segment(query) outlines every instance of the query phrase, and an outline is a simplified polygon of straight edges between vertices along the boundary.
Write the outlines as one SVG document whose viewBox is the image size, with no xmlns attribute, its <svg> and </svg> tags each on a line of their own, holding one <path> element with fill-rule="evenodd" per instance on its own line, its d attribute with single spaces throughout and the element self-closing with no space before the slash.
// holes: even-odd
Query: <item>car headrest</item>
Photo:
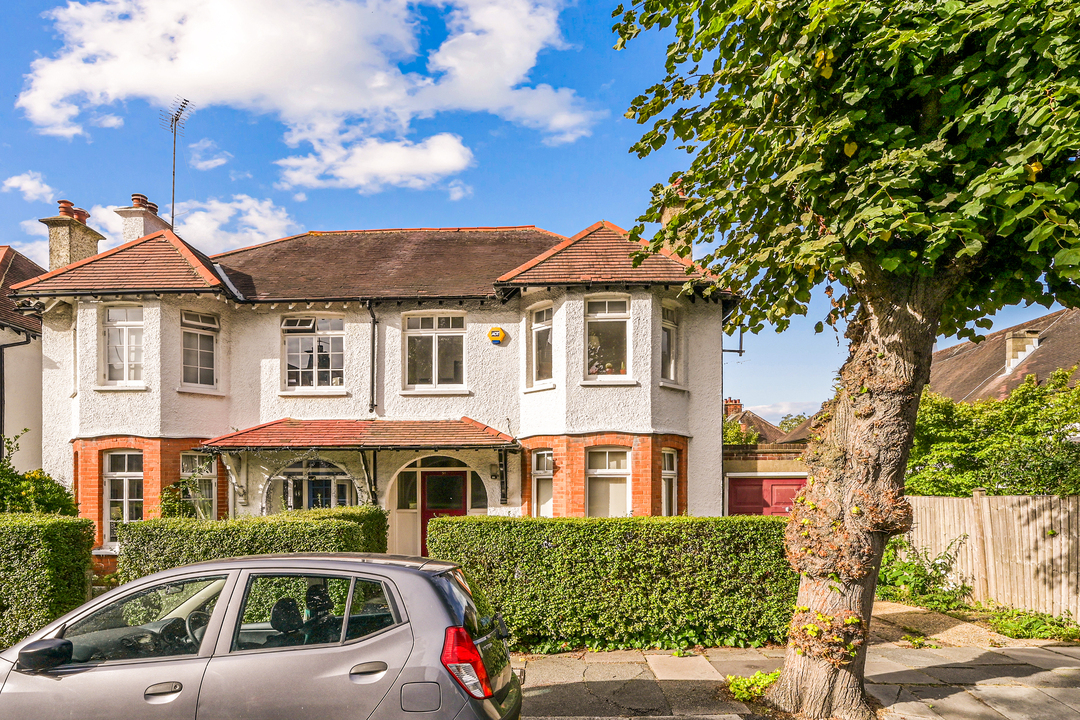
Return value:
<svg viewBox="0 0 1080 720">
<path fill-rule="evenodd" d="M 276 631 L 284 633 L 297 631 L 303 626 L 304 622 L 297 600 L 290 597 L 285 597 L 278 600 L 271 609 L 270 618 L 271 627 Z"/>
<path fill-rule="evenodd" d="M 307 588 L 305 601 L 307 608 L 312 616 L 315 616 L 327 613 L 334 608 L 334 603 L 330 596 L 327 589 L 324 585 L 313 585 Z"/>
</svg>

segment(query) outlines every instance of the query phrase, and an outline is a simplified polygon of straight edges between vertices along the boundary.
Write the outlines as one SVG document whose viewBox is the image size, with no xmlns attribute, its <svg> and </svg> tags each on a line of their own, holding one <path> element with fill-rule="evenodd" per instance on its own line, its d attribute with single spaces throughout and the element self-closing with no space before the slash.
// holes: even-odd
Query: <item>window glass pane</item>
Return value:
<svg viewBox="0 0 1080 720">
<path fill-rule="evenodd" d="M 464 329 L 464 322 L 465 318 L 462 316 L 456 316 L 451 318 L 451 328 L 456 329 Z"/>
<path fill-rule="evenodd" d="M 627 515 L 626 489 L 626 479 L 606 478 L 590 478 L 588 482 L 588 502 L 587 515 L 591 517 L 621 517 Z"/>
<path fill-rule="evenodd" d="M 128 478 L 128 499 L 143 499 L 143 480 L 140 478 Z"/>
<path fill-rule="evenodd" d="M 662 317 L 663 321 L 672 324 L 677 324 L 677 314 L 675 310 L 667 308 L 662 308 Z"/>
<path fill-rule="evenodd" d="M 233 651 L 239 650 L 337 643 L 341 640 L 350 582 L 347 578 L 319 576 L 260 575 L 249 580 L 241 613 L 241 622 L 233 643 Z"/>
<path fill-rule="evenodd" d="M 552 379 L 552 361 L 553 355 L 552 350 L 551 335 L 552 331 L 550 327 L 545 327 L 537 330 L 534 334 L 535 342 L 535 379 L 540 380 Z"/>
<path fill-rule="evenodd" d="M 627 310 L 627 305 L 626 301 L 609 300 L 607 303 L 607 313 L 625 313 Z"/>
<path fill-rule="evenodd" d="M 108 456 L 109 458 L 109 472 L 126 472 L 126 460 L 127 456 L 123 454 L 112 454 Z"/>
<path fill-rule="evenodd" d="M 398 498 L 397 509 L 417 509 L 417 496 L 416 471 L 405 471 L 398 474 Z"/>
<path fill-rule="evenodd" d="M 106 322 L 122 322 L 126 320 L 126 308 L 108 308 L 106 311 Z"/>
<path fill-rule="evenodd" d="M 316 327 L 317 331 L 328 331 L 330 328 L 330 320 L 326 318 L 319 318 L 316 322 Z"/>
<path fill-rule="evenodd" d="M 470 502 L 470 508 L 475 509 L 486 509 L 488 506 L 488 497 L 485 485 L 480 475 L 476 472 L 471 472 Z"/>
<path fill-rule="evenodd" d="M 343 325 L 344 323 L 343 318 L 331 318 L 330 321 L 330 331 L 335 332 L 340 332 L 344 330 Z"/>
<path fill-rule="evenodd" d="M 141 453 L 127 454 L 127 472 L 137 472 L 141 473 L 143 470 L 143 458 Z"/>
<path fill-rule="evenodd" d="M 352 603 L 346 633 L 346 641 L 364 637 L 394 624 L 395 620 L 382 584 L 377 582 L 357 579 L 354 586 Z"/>
<path fill-rule="evenodd" d="M 433 329 L 433 318 L 430 316 L 420 317 L 420 329 Z"/>
<path fill-rule="evenodd" d="M 465 473 L 432 473 L 424 475 L 424 481 L 426 489 L 426 509 L 434 510 L 443 509 L 465 509 Z"/>
<path fill-rule="evenodd" d="M 128 518 L 125 520 L 129 522 L 143 520 L 143 502 L 139 500 L 137 501 L 129 501 L 128 506 Z"/>
<path fill-rule="evenodd" d="M 553 471 L 553 454 L 549 451 L 544 452 L 539 452 L 534 454 L 534 473 L 545 474 L 551 474 Z"/>
<path fill-rule="evenodd" d="M 553 510 L 553 480 L 550 478 L 540 478 L 536 480 L 537 486 L 537 509 L 536 514 L 540 517 L 554 517 Z"/>
<path fill-rule="evenodd" d="M 588 469 L 607 469 L 607 459 L 605 451 L 590 451 L 588 454 Z"/>
<path fill-rule="evenodd" d="M 669 516 L 673 516 L 677 514 L 677 499 L 675 493 L 675 478 L 668 477 L 663 479 L 664 499 L 664 504 L 665 514 Z"/>
<path fill-rule="evenodd" d="M 407 360 L 408 368 L 407 385 L 428 385 L 433 384 L 433 361 L 432 354 L 434 338 L 430 336 L 416 336 L 408 338 L 407 349 Z"/>
<path fill-rule="evenodd" d="M 309 491 L 308 504 L 308 508 L 326 508 L 332 506 L 332 496 L 331 479 L 327 477 L 319 477 L 309 479 L 308 484 Z"/>
<path fill-rule="evenodd" d="M 126 318 L 128 322 L 142 322 L 143 318 L 143 307 L 128 307 L 126 310 Z"/>
<path fill-rule="evenodd" d="M 407 329 L 420 329 L 420 317 L 408 317 L 406 321 L 406 325 Z"/>
<path fill-rule="evenodd" d="M 663 472 L 676 472 L 676 461 L 677 455 L 673 452 L 662 452 L 663 464 Z"/>
<path fill-rule="evenodd" d="M 438 384 L 463 384 L 463 349 L 464 337 L 460 335 L 438 336 Z"/>
<path fill-rule="evenodd" d="M 215 378 L 213 368 L 209 369 L 200 369 L 199 372 L 198 384 L 210 386 L 215 385 Z"/>
<path fill-rule="evenodd" d="M 587 313 L 592 314 L 605 313 L 607 304 L 605 301 L 589 301 L 587 304 Z"/>
<path fill-rule="evenodd" d="M 451 318 L 447 316 L 442 316 L 437 318 L 438 324 L 438 328 L 442 329 L 446 329 L 450 328 L 450 322 Z"/>
<path fill-rule="evenodd" d="M 608 451 L 607 456 L 608 461 L 607 468 L 613 470 L 623 470 L 627 468 L 627 451 Z"/>
<path fill-rule="evenodd" d="M 592 321 L 588 323 L 588 371 L 590 375 L 601 375 L 626 374 L 626 321 L 622 320 L 614 321 Z"/>
<path fill-rule="evenodd" d="M 124 486 L 124 480 L 115 478 L 109 481 L 109 497 L 113 500 L 121 500 L 125 497 Z"/>
<path fill-rule="evenodd" d="M 665 379 L 674 379 L 674 357 L 673 353 L 674 345 L 674 328 L 664 327 L 662 328 L 661 351 L 661 377 Z"/>
</svg>

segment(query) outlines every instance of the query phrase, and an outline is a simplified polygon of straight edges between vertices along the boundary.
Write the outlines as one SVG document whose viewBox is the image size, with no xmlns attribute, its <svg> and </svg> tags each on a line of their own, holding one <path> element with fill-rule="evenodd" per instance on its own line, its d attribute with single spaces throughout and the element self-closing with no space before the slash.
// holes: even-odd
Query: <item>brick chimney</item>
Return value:
<svg viewBox="0 0 1080 720">
<path fill-rule="evenodd" d="M 85 223 L 91 215 L 81 208 L 75 208 L 72 202 L 67 200 L 59 200 L 58 216 L 40 219 L 49 229 L 49 271 L 53 270 L 98 254 L 98 243 L 105 238 Z"/>
<path fill-rule="evenodd" d="M 741 413 L 743 409 L 741 399 L 726 398 L 724 402 L 724 417 L 727 418 Z"/>
<path fill-rule="evenodd" d="M 1031 329 L 1010 332 L 1006 336 L 1006 373 L 1011 373 L 1032 351 L 1038 347 L 1041 330 L 1037 329 Z"/>
<path fill-rule="evenodd" d="M 165 229 L 170 229 L 169 223 L 159 216 L 157 204 L 149 202 L 146 196 L 142 194 L 132 194 L 131 199 L 133 204 L 129 207 L 116 208 L 114 212 L 123 219 L 123 242 L 128 242 Z"/>
</svg>

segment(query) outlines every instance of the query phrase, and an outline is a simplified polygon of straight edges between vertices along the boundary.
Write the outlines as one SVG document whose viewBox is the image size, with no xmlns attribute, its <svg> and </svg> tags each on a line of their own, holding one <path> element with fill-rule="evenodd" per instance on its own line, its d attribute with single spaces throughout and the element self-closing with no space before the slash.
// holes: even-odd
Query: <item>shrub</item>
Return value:
<svg viewBox="0 0 1080 720">
<path fill-rule="evenodd" d="M 83 603 L 87 599 L 94 527 L 91 520 L 52 515 L 0 513 L 0 647 L 8 646 Z"/>
<path fill-rule="evenodd" d="M 12 458 L 19 449 L 20 435 L 10 438 L 0 436 L 4 449 L 0 457 L 0 512 L 15 513 L 55 513 L 71 516 L 78 516 L 77 506 L 71 492 L 40 469 L 22 473 L 18 472 L 12 464 Z"/>
<path fill-rule="evenodd" d="M 889 540 L 883 557 L 876 594 L 880 599 L 916 605 L 939 611 L 948 611 L 963 607 L 972 590 L 970 586 L 952 577 L 956 560 L 956 549 L 968 536 L 962 535 L 951 541 L 944 551 L 931 559 L 928 550 L 916 548 L 904 536 L 895 536 Z"/>
<path fill-rule="evenodd" d="M 154 519 L 120 525 L 118 574 L 123 583 L 161 570 L 207 560 L 249 555 L 302 552 L 386 552 L 387 513 L 374 505 L 353 507 L 290 512 L 262 517 L 252 517 L 218 521 L 207 521 L 185 518 Z"/>
<path fill-rule="evenodd" d="M 1073 642 L 1080 641 L 1080 627 L 1068 613 L 1059 617 L 1055 617 L 1049 614 L 1012 608 L 999 608 L 994 611 L 987 620 L 991 628 L 996 632 L 1011 638 L 1026 639 L 1055 639 L 1060 641 Z"/>
<path fill-rule="evenodd" d="M 504 616 L 516 646 L 546 653 L 583 646 L 598 649 L 657 647 L 680 648 L 696 645 L 756 645 L 786 637 L 799 581 L 784 557 L 783 542 L 786 519 L 744 516 L 719 518 L 670 518 L 648 517 L 609 519 L 562 518 L 558 519 L 479 517 L 434 519 L 429 523 L 427 541 L 430 556 L 458 562 Z"/>
</svg>

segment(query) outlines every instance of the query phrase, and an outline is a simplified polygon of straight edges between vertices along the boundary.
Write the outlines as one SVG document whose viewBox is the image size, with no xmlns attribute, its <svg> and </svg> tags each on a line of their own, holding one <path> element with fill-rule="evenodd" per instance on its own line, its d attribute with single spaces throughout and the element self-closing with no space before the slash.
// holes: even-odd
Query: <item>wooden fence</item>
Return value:
<svg viewBox="0 0 1080 720">
<path fill-rule="evenodd" d="M 968 536 L 954 551 L 958 555 L 955 570 L 973 589 L 973 600 L 993 600 L 1009 606 L 1059 615 L 1067 611 L 1080 619 L 1080 496 L 1061 497 L 1041 496 L 987 496 L 977 489 L 971 498 L 913 496 L 908 498 L 914 508 L 914 526 L 910 539 L 917 548 L 927 548 L 934 557 L 960 536 Z"/>
</svg>

